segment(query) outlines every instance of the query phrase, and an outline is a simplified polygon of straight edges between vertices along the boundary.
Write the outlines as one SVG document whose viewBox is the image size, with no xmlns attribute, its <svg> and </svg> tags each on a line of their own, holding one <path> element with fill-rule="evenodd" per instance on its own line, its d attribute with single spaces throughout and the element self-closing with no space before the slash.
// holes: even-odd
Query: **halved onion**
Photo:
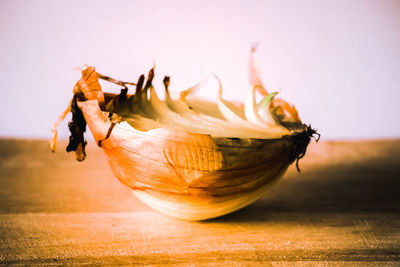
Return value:
<svg viewBox="0 0 400 267">
<path fill-rule="evenodd" d="M 159 98 L 152 84 L 154 76 L 154 68 L 150 71 L 144 88 L 144 76 L 139 77 L 134 94 L 128 94 L 127 86 L 135 83 L 122 82 L 97 73 L 93 66 L 82 71 L 82 77 L 74 87 L 74 98 L 71 104 L 76 103 L 79 108 L 72 108 L 74 118 L 80 122 L 71 122 L 75 126 L 71 128 L 73 147 L 80 145 L 81 149 L 76 149 L 77 158 L 81 159 L 85 143 L 83 133 L 85 129 L 82 120 L 87 123 L 96 141 L 106 154 L 113 173 L 122 183 L 130 187 L 136 196 L 153 208 L 171 216 L 189 220 L 203 220 L 223 215 L 241 208 L 253 202 L 265 193 L 283 175 L 290 164 L 304 156 L 311 137 L 318 133 L 301 122 L 296 109 L 285 101 L 275 99 L 276 93 L 269 94 L 262 84 L 255 66 L 250 65 L 252 85 L 245 105 L 240 107 L 222 98 L 222 85 L 218 78 L 219 92 L 216 103 L 205 101 L 187 100 L 187 96 L 201 87 L 201 83 L 181 93 L 179 100 L 172 99 L 169 93 L 169 78 L 164 78 L 165 92 L 165 101 Z M 104 79 L 124 86 L 120 94 L 103 93 L 98 79 Z M 56 142 L 56 129 L 62 118 L 52 128 L 53 136 L 51 147 L 54 151 Z M 265 97 L 260 103 L 256 103 L 255 92 L 259 92 Z M 70 110 L 66 109 L 62 117 Z M 79 117 L 80 111 L 84 118 Z"/>
</svg>

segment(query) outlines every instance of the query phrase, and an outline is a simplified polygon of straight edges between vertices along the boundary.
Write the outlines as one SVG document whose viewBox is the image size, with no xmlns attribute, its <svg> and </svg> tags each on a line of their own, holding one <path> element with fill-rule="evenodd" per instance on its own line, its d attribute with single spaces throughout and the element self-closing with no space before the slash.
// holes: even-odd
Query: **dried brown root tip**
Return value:
<svg viewBox="0 0 400 267">
<path fill-rule="evenodd" d="M 299 167 L 299 160 L 303 158 L 306 154 L 307 148 L 311 140 L 311 138 L 313 138 L 317 141 L 319 140 L 320 136 L 320 134 L 315 130 L 311 128 L 311 125 L 307 126 L 308 125 L 302 125 L 304 126 L 304 130 L 295 134 L 283 137 L 285 138 L 291 143 L 290 145 L 291 149 L 289 157 L 289 163 L 292 164 L 295 160 L 296 162 L 296 168 L 298 172 L 302 172 L 301 171 Z M 317 139 L 314 135 L 318 135 Z"/>
<path fill-rule="evenodd" d="M 149 72 L 148 76 L 144 90 L 146 90 L 151 87 L 152 83 L 152 81 L 154 78 L 154 66 Z"/>
<path fill-rule="evenodd" d="M 80 93 L 75 94 L 71 104 L 72 120 L 68 124 L 69 129 L 71 134 L 69 138 L 69 142 L 66 148 L 66 152 L 76 151 L 76 159 L 79 161 L 83 161 L 86 156 L 85 150 L 86 142 L 84 139 L 84 133 L 86 130 L 86 122 L 82 112 L 78 106 L 77 102 L 80 98 Z"/>
<path fill-rule="evenodd" d="M 301 169 L 299 167 L 299 160 L 305 156 L 305 150 L 304 153 L 296 158 L 296 168 L 299 173 L 301 172 Z"/>
<path fill-rule="evenodd" d="M 317 130 L 312 129 L 311 126 L 311 125 L 308 126 L 310 130 L 310 136 L 314 139 L 317 144 L 318 142 L 319 141 L 321 136 L 317 131 Z M 318 137 L 315 137 L 316 136 Z"/>
<path fill-rule="evenodd" d="M 129 88 L 125 87 L 120 90 L 120 94 L 118 96 L 118 102 L 120 103 L 124 102 L 127 98 L 127 95 L 128 89 Z"/>
<path fill-rule="evenodd" d="M 121 89 L 120 94 L 121 95 L 125 96 L 126 97 L 128 90 L 128 89 L 125 85 L 125 87 Z"/>
<path fill-rule="evenodd" d="M 86 157 L 85 147 L 87 143 L 86 140 L 85 142 L 78 144 L 77 150 L 75 152 L 76 156 L 76 160 L 79 161 L 83 161 Z"/>
<path fill-rule="evenodd" d="M 109 116 L 110 120 L 113 120 L 110 127 L 109 128 L 105 137 L 105 138 L 102 139 L 98 141 L 98 145 L 101 149 L 102 145 L 102 142 L 106 140 L 110 137 L 111 134 L 113 129 L 114 129 L 115 125 L 121 121 L 120 118 L 115 118 L 114 114 L 112 113 L 110 113 Z"/>
<path fill-rule="evenodd" d="M 139 93 L 142 89 L 144 83 L 145 77 L 143 74 L 139 77 L 136 87 L 136 89 L 135 94 L 139 94 Z"/>
<path fill-rule="evenodd" d="M 170 82 L 170 77 L 169 76 L 165 76 L 163 80 L 163 83 L 166 91 L 168 91 L 169 86 Z"/>
</svg>

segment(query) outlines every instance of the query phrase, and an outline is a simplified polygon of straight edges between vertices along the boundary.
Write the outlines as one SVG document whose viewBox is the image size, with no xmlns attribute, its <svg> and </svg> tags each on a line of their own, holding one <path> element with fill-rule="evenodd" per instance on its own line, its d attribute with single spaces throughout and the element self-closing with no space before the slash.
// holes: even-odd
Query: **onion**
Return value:
<svg viewBox="0 0 400 267">
<path fill-rule="evenodd" d="M 275 99 L 276 93 L 268 93 L 264 87 L 253 63 L 253 54 L 256 49 L 252 49 L 250 69 L 251 85 L 245 104 L 240 107 L 222 98 L 222 82 L 215 76 L 219 83 L 217 103 L 186 99 L 191 94 L 203 86 L 204 81 L 181 93 L 179 99 L 172 99 L 169 90 L 170 77 L 164 77 L 165 101 L 159 98 L 152 84 L 154 76 L 154 68 L 150 70 L 145 85 L 143 74 L 136 83 L 124 82 L 97 73 L 92 66 L 82 71 L 82 77 L 74 87 L 74 97 L 70 105 L 53 127 L 50 148 L 55 151 L 58 125 L 71 109 L 74 120 L 69 124 L 71 132 L 69 150 L 76 151 L 78 161 L 86 157 L 84 149 L 86 143 L 83 136 L 87 124 L 96 141 L 106 154 L 113 173 L 121 182 L 131 188 L 138 198 L 160 212 L 179 218 L 189 220 L 202 220 L 217 217 L 237 210 L 255 201 L 271 188 L 283 175 L 290 164 L 295 161 L 298 169 L 298 160 L 304 156 L 311 137 L 320 135 L 309 126 L 302 123 L 295 108 L 282 99 Z M 103 93 L 98 79 L 103 79 L 123 86 L 120 94 Z M 260 103 L 256 103 L 256 92 L 260 93 L 265 97 Z M 137 87 L 133 94 L 128 94 L 128 85 Z"/>
</svg>

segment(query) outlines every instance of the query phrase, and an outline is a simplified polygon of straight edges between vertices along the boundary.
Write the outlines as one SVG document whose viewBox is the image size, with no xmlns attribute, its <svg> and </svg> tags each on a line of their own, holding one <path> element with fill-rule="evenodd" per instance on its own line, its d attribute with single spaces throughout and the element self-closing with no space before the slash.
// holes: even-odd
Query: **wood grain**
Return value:
<svg viewBox="0 0 400 267">
<path fill-rule="evenodd" d="M 87 159 L 83 162 L 75 162 L 74 155 L 61 151 L 65 143 L 59 145 L 60 151 L 54 154 L 49 152 L 45 141 L 2 139 L 0 143 L 0 264 L 37 265 L 131 264 L 146 265 L 175 264 L 180 265 L 242 265 L 279 264 L 284 263 L 292 265 L 323 264 L 396 265 L 400 259 L 400 178 L 400 140 L 354 141 L 334 141 L 312 144 L 305 159 L 300 162 L 302 171 L 299 175 L 293 165 L 278 185 L 267 195 L 247 208 L 221 218 L 202 222 L 189 222 L 173 219 L 155 212 L 140 202 L 112 175 L 102 151 L 93 144 L 89 144 Z"/>
</svg>

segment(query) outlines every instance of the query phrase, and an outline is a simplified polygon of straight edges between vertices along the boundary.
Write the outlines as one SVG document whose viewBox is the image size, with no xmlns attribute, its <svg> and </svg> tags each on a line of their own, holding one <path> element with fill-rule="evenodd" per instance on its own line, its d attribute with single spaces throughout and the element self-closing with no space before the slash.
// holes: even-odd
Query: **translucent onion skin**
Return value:
<svg viewBox="0 0 400 267">
<path fill-rule="evenodd" d="M 260 197 L 267 191 L 281 178 L 291 163 L 303 155 L 312 135 L 311 129 L 301 124 L 292 125 L 291 134 L 281 138 L 267 139 L 216 137 L 205 134 L 191 133 L 175 129 L 159 128 L 143 131 L 138 130 L 123 121 L 113 126 L 112 133 L 108 134 L 111 125 L 110 114 L 101 110 L 98 100 L 78 101 L 78 106 L 82 111 L 86 121 L 96 141 L 100 143 L 115 176 L 124 184 L 133 189 L 134 194 L 145 203 L 157 210 L 171 216 L 187 220 L 204 220 L 224 215 L 249 205 Z"/>
</svg>

